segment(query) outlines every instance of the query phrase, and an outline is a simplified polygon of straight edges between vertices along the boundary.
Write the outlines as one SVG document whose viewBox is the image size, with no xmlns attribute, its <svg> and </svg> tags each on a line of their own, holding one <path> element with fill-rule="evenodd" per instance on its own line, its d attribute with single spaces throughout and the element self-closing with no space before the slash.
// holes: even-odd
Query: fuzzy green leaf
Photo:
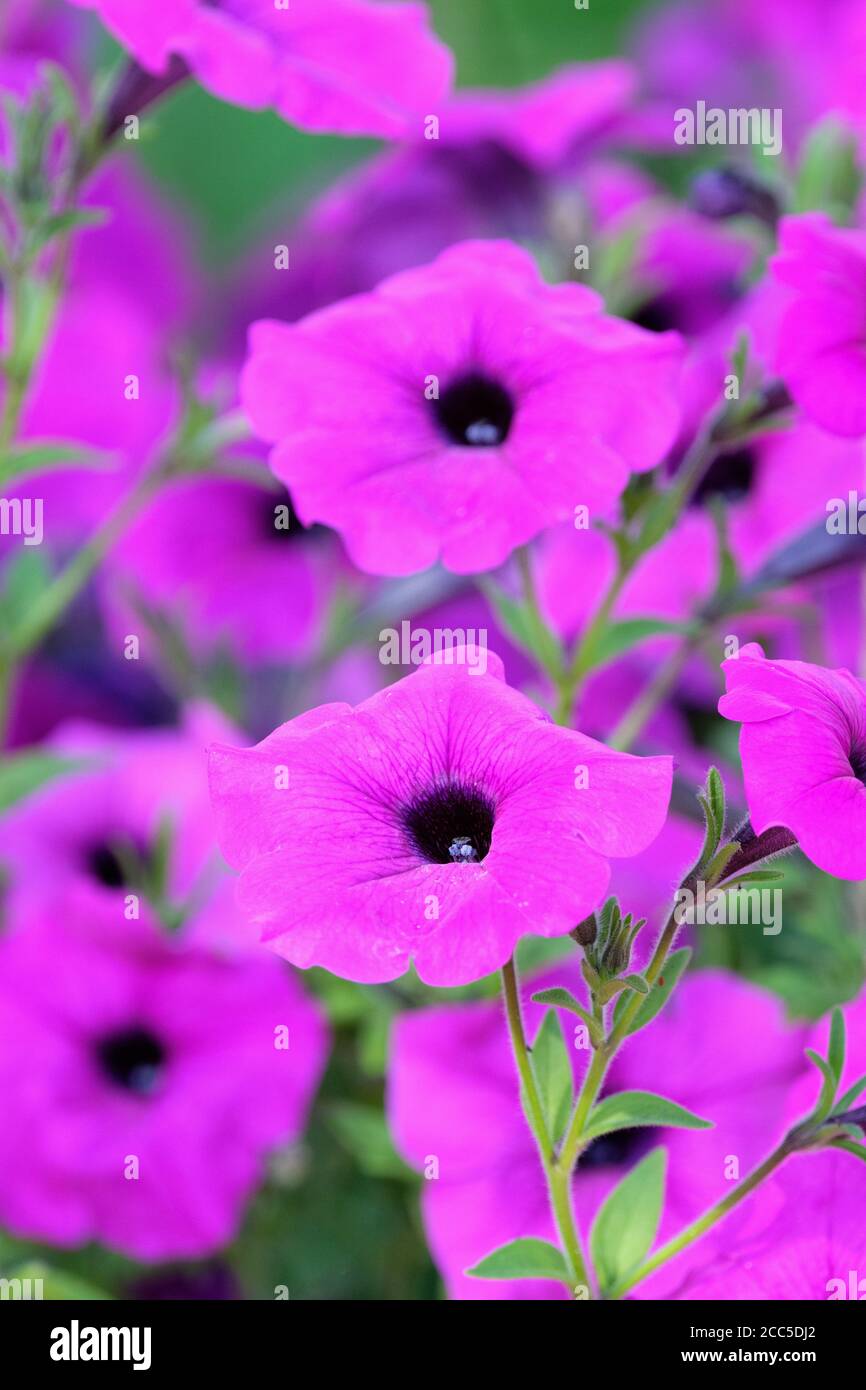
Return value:
<svg viewBox="0 0 866 1390">
<path fill-rule="evenodd" d="M 638 1031 L 651 1022 L 664 1006 L 687 966 L 692 953 L 690 948 L 682 948 L 671 954 L 664 966 L 660 981 L 656 981 L 651 987 L 649 993 L 636 1014 L 628 1030 L 629 1035 Z M 629 994 L 622 994 L 614 1009 L 615 1026 L 630 998 Z"/>
<path fill-rule="evenodd" d="M 532 1064 L 536 1077 L 549 1132 L 554 1141 L 560 1138 L 565 1129 L 571 1104 L 573 1091 L 573 1075 L 570 1061 L 556 1011 L 552 1008 L 547 1010 L 531 1048 Z"/>
<path fill-rule="evenodd" d="M 623 1129 L 652 1126 L 692 1129 L 712 1128 L 713 1124 L 665 1097 L 642 1091 L 625 1091 L 603 1098 L 591 1113 L 585 1135 L 587 1139 Z"/>
<path fill-rule="evenodd" d="M 602 1292 L 608 1291 L 637 1267 L 650 1249 L 658 1229 L 664 1199 L 666 1151 L 658 1147 L 636 1165 L 606 1198 L 597 1215 L 590 1234 L 590 1249 Z"/>
<path fill-rule="evenodd" d="M 524 1279 L 554 1280 L 570 1286 L 571 1282 L 564 1258 L 559 1249 L 550 1243 L 536 1238 L 520 1238 L 498 1248 L 485 1257 L 476 1265 L 465 1271 L 469 1277 L 505 1280 Z"/>
</svg>

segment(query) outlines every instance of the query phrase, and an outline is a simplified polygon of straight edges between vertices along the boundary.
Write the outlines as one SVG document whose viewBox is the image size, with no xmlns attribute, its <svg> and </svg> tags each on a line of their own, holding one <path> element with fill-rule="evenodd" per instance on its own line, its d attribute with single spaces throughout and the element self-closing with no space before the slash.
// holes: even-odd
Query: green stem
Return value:
<svg viewBox="0 0 866 1390">
<path fill-rule="evenodd" d="M 725 1197 L 679 1234 L 657 1250 L 650 1258 L 627 1278 L 610 1290 L 607 1297 L 612 1300 L 620 1297 L 698 1239 L 727 1214 L 755 1189 L 788 1157 L 792 1150 L 787 1136 L 767 1159 Z"/>
<path fill-rule="evenodd" d="M 617 1023 L 604 1043 L 596 1050 L 587 1072 L 565 1135 L 558 1160 L 559 1165 L 570 1174 L 585 1145 L 585 1135 L 591 1113 L 603 1083 L 608 1067 L 628 1032 L 629 1028 L 645 997 L 633 992 Z M 680 926 L 672 913 L 658 942 L 644 977 L 651 986 L 660 973 Z"/>
<path fill-rule="evenodd" d="M 680 924 L 672 912 L 660 937 L 644 975 L 648 985 L 652 986 L 662 971 L 665 962 L 679 930 Z M 608 1039 L 608 1046 L 612 1053 L 620 1046 L 644 1000 L 644 996 L 633 991 Z"/>
<path fill-rule="evenodd" d="M 564 1138 L 558 1161 L 562 1169 L 570 1175 L 584 1144 L 584 1133 L 588 1119 L 602 1085 L 612 1053 L 606 1042 L 595 1051 L 590 1066 L 587 1071 L 577 1102 Z"/>
<path fill-rule="evenodd" d="M 515 964 L 512 957 L 502 969 L 503 991 L 512 1047 L 528 1112 L 528 1118 L 537 1144 L 547 1183 L 552 1208 L 573 1283 L 590 1289 L 587 1266 L 573 1212 L 570 1171 L 557 1164 L 524 1032 Z"/>
<path fill-rule="evenodd" d="M 96 568 L 142 507 L 156 491 L 161 481 L 161 472 L 156 470 L 141 478 L 84 546 L 41 594 L 20 626 L 13 632 L 8 650 L 18 660 L 27 655 L 49 632 L 81 590 Z"/>
</svg>

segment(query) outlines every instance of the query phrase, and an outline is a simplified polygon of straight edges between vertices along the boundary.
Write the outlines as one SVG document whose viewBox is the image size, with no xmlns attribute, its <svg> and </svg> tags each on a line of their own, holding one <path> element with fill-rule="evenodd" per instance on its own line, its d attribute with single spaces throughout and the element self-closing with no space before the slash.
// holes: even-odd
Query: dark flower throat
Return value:
<svg viewBox="0 0 866 1390">
<path fill-rule="evenodd" d="M 109 1034 L 97 1044 L 97 1058 L 104 1075 L 116 1085 L 129 1092 L 142 1097 L 149 1096 L 158 1088 L 166 1058 L 166 1051 L 156 1036 L 144 1027 L 132 1027 Z"/>
<path fill-rule="evenodd" d="M 479 789 L 456 782 L 447 782 L 416 797 L 402 812 L 403 823 L 414 848 L 430 863 L 480 863 L 490 850 L 494 823 L 494 806 Z"/>
<path fill-rule="evenodd" d="M 479 373 L 470 373 L 450 383 L 433 403 L 438 424 L 451 443 L 466 447 L 495 447 L 504 443 L 510 432 L 515 412 L 514 403 L 508 391 L 496 381 Z"/>
</svg>

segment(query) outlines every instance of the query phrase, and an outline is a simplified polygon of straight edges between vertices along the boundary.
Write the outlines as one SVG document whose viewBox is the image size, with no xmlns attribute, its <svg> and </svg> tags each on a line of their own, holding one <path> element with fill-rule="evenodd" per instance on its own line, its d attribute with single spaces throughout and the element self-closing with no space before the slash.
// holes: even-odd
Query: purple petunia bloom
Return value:
<svg viewBox="0 0 866 1390">
<path fill-rule="evenodd" d="M 863 8 L 861 0 L 765 0 L 758 6 L 751 0 L 718 0 L 711 8 L 697 0 L 676 0 L 663 8 L 653 7 L 640 27 L 636 55 L 649 95 L 668 111 L 704 100 L 708 107 L 739 108 L 782 108 L 786 149 L 799 145 L 814 121 L 831 112 L 863 119 Z"/>
<path fill-rule="evenodd" d="M 425 5 L 366 0 L 230 0 L 70 0 L 74 4 L 97 10 L 106 26 L 149 73 L 166 75 L 173 57 L 180 57 L 208 91 L 228 102 L 257 110 L 272 107 L 286 120 L 304 129 L 351 135 L 401 136 L 446 94 L 452 76 L 450 51 L 431 34 Z"/>
<path fill-rule="evenodd" d="M 130 732 L 74 723 L 61 727 L 44 747 L 46 753 L 69 760 L 70 768 L 8 812 L 4 818 L 2 858 L 9 880 L 7 891 L 12 916 L 80 885 L 99 901 L 108 896 L 113 902 L 141 889 L 140 879 L 156 855 L 161 835 L 167 830 L 171 838 L 164 890 L 173 901 L 184 899 L 225 873 L 216 846 L 207 788 L 205 746 L 215 739 L 234 736 L 230 723 L 207 706 L 191 706 L 185 713 L 181 727 Z"/>
<path fill-rule="evenodd" d="M 721 1229 L 720 1238 L 697 1248 L 703 1259 L 666 1297 L 684 1301 L 758 1301 L 841 1300 L 866 1298 L 866 1275 L 862 1266 L 866 1235 L 866 1204 L 856 1159 L 847 1154 L 827 1151 L 794 1156 L 772 1181 L 760 1187 Z"/>
<path fill-rule="evenodd" d="M 663 826 L 671 784 L 670 758 L 638 759 L 615 753 L 571 730 L 556 727 L 530 700 L 505 685 L 500 660 L 487 651 L 458 649 L 380 692 L 357 707 L 324 705 L 284 725 L 252 750 L 217 747 L 211 752 L 211 784 L 220 844 L 230 864 L 241 871 L 240 901 L 278 951 L 298 966 L 320 965 L 345 978 L 366 982 L 390 981 L 405 972 L 413 958 L 421 979 L 436 986 L 467 984 L 502 966 L 523 934 L 564 935 L 603 899 L 610 877 L 609 860 L 638 854 Z"/>
<path fill-rule="evenodd" d="M 143 599 L 149 610 L 168 614 L 191 650 L 201 659 L 222 648 L 250 664 L 308 658 L 322 633 L 328 603 L 340 578 L 348 579 L 351 574 L 334 536 L 306 531 L 298 521 L 286 491 L 274 488 L 272 476 L 263 468 L 261 481 L 225 478 L 187 479 L 165 489 L 120 541 L 106 567 L 103 599 L 118 635 L 135 629 L 136 603 Z"/>
<path fill-rule="evenodd" d="M 866 1196 L 857 1159 L 846 1153 L 824 1151 L 794 1155 L 697 1249 L 702 1260 L 668 1296 L 684 1300 L 842 1300 L 866 1298 L 866 1270 L 863 1259 L 866 1236 Z M 866 1001 L 862 998 L 846 1007 L 846 1065 L 839 1091 L 841 1095 L 866 1072 Z M 812 1067 L 789 1089 L 785 1121 L 793 1125 L 814 1109 L 821 1079 Z M 826 1019 L 816 1026 L 807 1041 L 824 1056 L 828 1050 L 828 1025 Z M 863 1096 L 854 1103 L 859 1110 Z"/>
<path fill-rule="evenodd" d="M 368 292 L 389 275 L 430 262 L 449 246 L 468 239 L 501 237 L 532 245 L 549 243 L 560 197 L 575 211 L 575 169 L 580 169 L 580 193 L 600 225 L 609 209 L 644 196 L 652 183 L 629 166 L 600 166 L 591 158 L 619 127 L 632 98 L 636 78 L 626 64 L 618 61 L 572 64 L 523 89 L 459 91 L 441 107 L 437 139 L 418 138 L 380 153 L 340 179 L 309 207 L 291 232 L 292 275 L 274 271 L 272 243 L 257 249 L 236 290 L 230 325 L 233 331 L 246 330 L 251 318 L 275 317 L 292 321 L 352 294 Z M 571 265 L 575 234 L 573 217 L 567 219 L 568 245 L 547 252 Z"/>
<path fill-rule="evenodd" d="M 766 660 L 759 645 L 751 642 L 723 664 L 728 690 L 719 703 L 719 711 L 727 718 L 741 723 L 740 749 L 752 826 L 757 834 L 779 825 L 793 833 L 804 853 L 826 872 L 844 879 L 866 879 L 866 685 L 846 670 L 830 670 L 804 662 Z"/>
<path fill-rule="evenodd" d="M 783 219 L 780 228 L 779 251 L 771 263 L 775 277 L 788 293 L 781 322 L 776 366 L 792 395 L 808 416 L 834 434 L 856 437 L 866 435 L 866 231 L 835 226 L 824 213 L 809 213 Z"/>
<path fill-rule="evenodd" d="M 372 291 L 321 311 L 294 325 L 265 321 L 254 324 L 240 394 L 257 435 L 275 445 L 269 462 L 290 489 L 303 522 L 323 521 L 339 531 L 361 570 L 403 575 L 426 568 L 440 557 L 447 568 L 464 574 L 494 567 L 547 525 L 573 515 L 578 504 L 601 511 L 622 491 L 630 472 L 658 464 L 677 432 L 678 410 L 674 390 L 680 357 L 677 335 L 654 335 L 603 314 L 599 297 L 581 285 L 544 285 L 529 255 L 506 242 L 476 242 L 453 247 L 429 266 L 394 276 Z"/>
<path fill-rule="evenodd" d="M 244 1204 L 262 1177 L 266 1152 L 298 1136 L 323 1065 L 326 1044 L 324 1023 L 293 977 L 275 961 L 247 956 L 224 960 L 202 945 L 191 946 L 164 933 L 149 920 L 126 921 L 116 903 L 82 900 L 72 893 L 21 923 L 0 942 L 0 1079 L 4 1116 L 0 1132 L 0 1223 L 17 1235 L 69 1246 L 96 1240 L 143 1261 L 205 1255 L 235 1236 Z"/>
<path fill-rule="evenodd" d="M 452 1299 L 566 1299 L 567 1290 L 545 1281 L 492 1281 L 467 1278 L 464 1271 L 503 1243 L 522 1237 L 556 1239 L 539 1156 L 523 1115 L 515 1069 L 500 1008 L 486 1003 L 428 1009 L 401 1015 L 393 1034 L 388 1104 L 391 1127 L 401 1153 L 429 1179 L 423 1184 L 422 1209 L 430 1248 Z M 768 1153 L 780 1136 L 788 1088 L 805 1067 L 802 1055 L 804 1029 L 784 1029 L 780 1006 L 769 994 L 721 973 L 706 970 L 684 980 L 658 1019 L 618 1056 L 611 1068 L 604 1094 L 633 1089 L 664 1093 L 715 1124 L 701 1131 L 629 1129 L 602 1136 L 589 1146 L 574 1175 L 573 1194 L 578 1221 L 584 1231 L 612 1187 L 651 1149 L 663 1142 L 668 1151 L 667 1197 L 660 1239 L 665 1240 L 726 1192 L 731 1155 L 736 1155 L 742 1175 Z M 690 1252 L 636 1291 L 639 1296 L 665 1297 L 671 1278 L 680 1279 L 695 1257 Z M 555 983 L 585 993 L 578 964 L 562 964 L 526 989 L 526 994 Z M 540 1023 L 543 1008 L 527 1001 L 523 1010 L 530 1039 Z M 578 1081 L 589 1053 L 569 1046 Z M 559 1010 L 567 1040 L 575 1036 L 576 1017 Z"/>
</svg>

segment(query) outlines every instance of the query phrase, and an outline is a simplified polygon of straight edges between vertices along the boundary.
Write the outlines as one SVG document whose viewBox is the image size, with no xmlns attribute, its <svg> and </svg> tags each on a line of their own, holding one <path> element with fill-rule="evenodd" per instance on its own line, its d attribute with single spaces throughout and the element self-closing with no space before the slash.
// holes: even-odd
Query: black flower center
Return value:
<svg viewBox="0 0 866 1390">
<path fill-rule="evenodd" d="M 113 1083 L 139 1096 L 149 1096 L 156 1090 L 160 1082 L 166 1057 L 165 1049 L 156 1036 L 144 1027 L 133 1027 L 107 1035 L 97 1045 L 98 1060 L 103 1071 Z"/>
<path fill-rule="evenodd" d="M 578 1173 L 588 1169 L 631 1166 L 648 1152 L 655 1142 L 658 1131 L 647 1127 L 619 1130 L 603 1135 L 592 1141 L 581 1156 Z"/>
<path fill-rule="evenodd" d="M 450 440 L 457 445 L 475 447 L 494 447 L 503 443 L 509 435 L 515 412 L 514 402 L 508 391 L 497 382 L 479 373 L 471 373 L 452 382 L 433 403 L 439 425 Z"/>
<path fill-rule="evenodd" d="M 679 326 L 680 317 L 675 302 L 670 296 L 660 294 L 641 305 L 630 317 L 633 323 L 651 332 L 660 333 L 675 329 Z"/>
<path fill-rule="evenodd" d="M 713 497 L 720 497 L 730 502 L 737 501 L 747 496 L 751 490 L 755 475 L 755 460 L 751 449 L 744 448 L 716 455 L 692 496 L 692 505 L 701 506 Z"/>
<path fill-rule="evenodd" d="M 265 492 L 262 509 L 262 520 L 266 537 L 278 543 L 292 542 L 301 537 L 319 536 L 325 529 L 317 524 L 306 528 L 298 516 L 291 496 L 287 490 Z"/>
<path fill-rule="evenodd" d="M 488 797 L 478 789 L 460 783 L 448 782 L 418 796 L 403 812 L 403 823 L 416 850 L 428 861 L 434 863 L 475 863 L 484 859 L 490 849 L 494 822 L 494 807 Z"/>
<path fill-rule="evenodd" d="M 102 842 L 93 846 L 87 851 L 86 858 L 87 870 L 91 877 L 104 886 L 110 888 L 120 888 L 127 884 L 127 872 L 116 850 L 107 842 Z"/>
<path fill-rule="evenodd" d="M 853 745 L 849 757 L 850 766 L 854 776 L 859 780 L 866 785 L 866 744 Z"/>
</svg>

